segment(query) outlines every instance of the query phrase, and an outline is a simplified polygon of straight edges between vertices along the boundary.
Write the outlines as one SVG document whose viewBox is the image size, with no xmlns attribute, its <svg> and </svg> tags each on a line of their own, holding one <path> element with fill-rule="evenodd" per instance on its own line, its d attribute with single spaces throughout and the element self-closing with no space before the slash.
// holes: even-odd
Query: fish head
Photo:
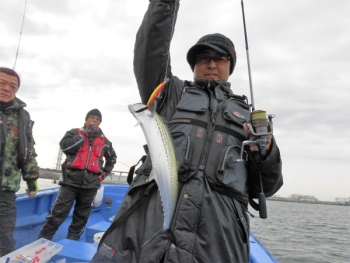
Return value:
<svg viewBox="0 0 350 263">
<path fill-rule="evenodd" d="M 136 117 L 137 114 L 143 112 L 149 108 L 145 105 L 141 103 L 135 103 L 137 104 L 132 104 L 128 105 L 129 111 Z"/>
<path fill-rule="evenodd" d="M 129 110 L 137 120 L 137 125 L 136 123 L 135 127 L 139 125 L 143 122 L 144 122 L 145 118 L 152 117 L 152 113 L 145 104 L 139 103 L 135 103 L 137 104 L 132 104 L 128 105 Z"/>
<path fill-rule="evenodd" d="M 148 115 L 153 115 L 156 111 L 157 107 L 157 103 L 155 100 L 149 108 L 147 105 L 140 103 L 132 104 L 128 105 L 129 111 L 133 114 L 136 119 L 137 117 L 137 115 L 144 114 L 144 113 Z"/>
</svg>

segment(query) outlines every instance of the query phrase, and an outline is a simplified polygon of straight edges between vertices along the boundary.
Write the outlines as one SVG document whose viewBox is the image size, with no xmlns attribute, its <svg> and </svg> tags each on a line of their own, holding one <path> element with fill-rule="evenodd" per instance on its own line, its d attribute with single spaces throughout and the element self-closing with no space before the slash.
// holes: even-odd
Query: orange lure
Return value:
<svg viewBox="0 0 350 263">
<path fill-rule="evenodd" d="M 159 96 L 161 92 L 164 88 L 166 84 L 167 83 L 169 82 L 169 78 L 165 79 L 165 81 L 158 85 L 158 87 L 154 90 L 149 99 L 147 103 L 147 107 L 150 107 L 153 103 Z"/>
</svg>

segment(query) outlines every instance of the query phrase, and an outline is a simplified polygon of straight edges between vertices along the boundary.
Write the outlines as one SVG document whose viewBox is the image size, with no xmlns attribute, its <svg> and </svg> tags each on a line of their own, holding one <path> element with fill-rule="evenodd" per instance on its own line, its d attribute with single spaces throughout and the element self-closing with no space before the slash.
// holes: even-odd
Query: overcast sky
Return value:
<svg viewBox="0 0 350 263">
<path fill-rule="evenodd" d="M 244 0 L 255 103 L 255 109 L 264 109 L 274 114 L 274 134 L 281 151 L 283 163 L 284 185 L 278 194 L 285 197 L 294 194 L 314 195 L 321 200 L 332 200 L 336 197 L 350 197 L 350 132 L 349 126 L 350 78 L 350 0 L 274 0 Z M 39 166 L 43 168 L 55 168 L 59 149 L 59 142 L 67 130 L 82 126 L 87 112 L 96 107 L 102 112 L 103 120 L 100 127 L 112 142 L 118 156 L 118 162 L 113 170 L 126 171 L 143 155 L 142 145 L 146 142 L 140 127 L 134 127 L 136 121 L 126 106 L 140 101 L 133 70 L 133 53 L 135 36 L 148 4 L 148 0 L 107 1 L 77 0 L 27 0 L 26 12 L 16 69 L 21 75 L 22 84 L 17 96 L 28 104 L 27 109 L 35 122 L 34 133 Z M 188 49 L 204 34 L 219 32 L 226 35 L 234 42 L 238 56 L 236 68 L 230 79 L 234 93 L 250 96 L 248 74 L 240 0 L 182 0 L 171 48 L 172 67 L 174 75 L 190 80 L 194 77 L 185 59 Z M 25 5 L 25 0 L 1 0 L 0 13 L 0 66 L 14 67 Z"/>
</svg>

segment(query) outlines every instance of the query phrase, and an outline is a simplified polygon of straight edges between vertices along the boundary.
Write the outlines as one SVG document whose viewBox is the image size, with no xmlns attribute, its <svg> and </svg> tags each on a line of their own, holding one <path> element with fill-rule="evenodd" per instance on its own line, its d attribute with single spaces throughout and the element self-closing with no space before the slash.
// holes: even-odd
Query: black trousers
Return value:
<svg viewBox="0 0 350 263">
<path fill-rule="evenodd" d="M 51 210 L 47 216 L 44 224 L 39 235 L 39 238 L 43 238 L 51 240 L 59 227 L 62 224 L 69 214 L 75 200 L 75 205 L 73 215 L 72 222 L 69 227 L 67 237 L 68 239 L 79 240 L 80 236 L 83 232 L 89 216 L 91 212 L 92 208 L 92 203 L 94 199 L 98 189 L 84 189 L 79 187 L 75 187 L 66 185 L 61 185 L 59 192 Z"/>
<path fill-rule="evenodd" d="M 16 196 L 15 192 L 11 191 L 0 191 L 0 257 L 5 255 L 14 251 L 15 242 L 13 234 L 15 228 L 16 220 L 16 206 L 15 204 Z"/>
</svg>

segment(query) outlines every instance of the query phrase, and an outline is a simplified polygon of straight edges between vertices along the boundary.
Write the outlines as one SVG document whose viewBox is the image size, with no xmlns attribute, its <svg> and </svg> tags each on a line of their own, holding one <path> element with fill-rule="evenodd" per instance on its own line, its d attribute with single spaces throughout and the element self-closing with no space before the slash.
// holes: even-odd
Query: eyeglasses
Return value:
<svg viewBox="0 0 350 263">
<path fill-rule="evenodd" d="M 216 64 L 223 64 L 227 63 L 227 61 L 231 58 L 228 56 L 220 55 L 216 55 L 212 56 L 208 54 L 198 54 L 196 58 L 196 63 L 204 64 L 208 64 L 209 63 L 213 60 Z"/>
<path fill-rule="evenodd" d="M 101 121 L 101 118 L 97 117 L 99 116 L 93 115 L 89 115 L 88 118 L 97 119 L 95 120 Z"/>
</svg>

